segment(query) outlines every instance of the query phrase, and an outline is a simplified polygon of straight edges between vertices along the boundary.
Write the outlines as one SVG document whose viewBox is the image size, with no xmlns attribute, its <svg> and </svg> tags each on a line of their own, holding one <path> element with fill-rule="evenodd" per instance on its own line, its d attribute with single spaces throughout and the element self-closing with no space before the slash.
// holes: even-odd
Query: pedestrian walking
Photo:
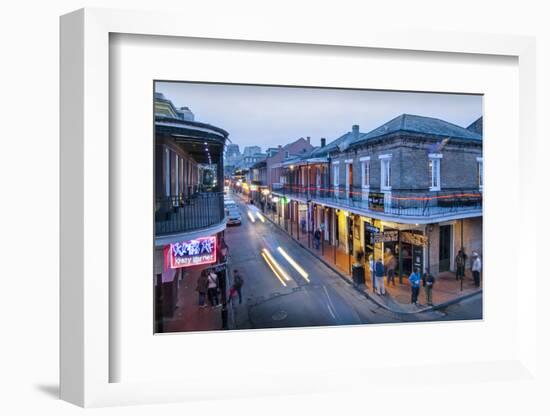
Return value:
<svg viewBox="0 0 550 416">
<path fill-rule="evenodd" d="M 387 277 L 387 283 L 389 287 L 391 281 L 394 287 L 395 285 L 395 270 L 397 266 L 397 262 L 395 257 L 390 248 L 386 249 L 385 261 L 385 265 Z"/>
<path fill-rule="evenodd" d="M 218 276 L 214 271 L 210 271 L 208 275 L 208 287 L 207 292 L 208 296 L 208 300 L 212 308 L 213 307 L 217 307 L 221 306 L 218 299 Z"/>
<path fill-rule="evenodd" d="M 435 279 L 433 275 L 429 272 L 429 269 L 426 269 L 422 279 L 428 305 L 433 307 L 433 298 L 432 298 Z"/>
<path fill-rule="evenodd" d="M 481 260 L 478 253 L 474 251 L 473 255 L 472 272 L 475 286 L 480 288 L 480 276 L 482 264 L 481 266 Z"/>
<path fill-rule="evenodd" d="M 303 235 L 306 231 L 306 222 L 305 218 L 302 218 L 300 221 L 301 228 Z"/>
<path fill-rule="evenodd" d="M 314 240 L 315 248 L 318 250 L 320 247 L 321 236 L 321 232 L 320 229 L 316 229 L 316 230 L 314 233 Z"/>
<path fill-rule="evenodd" d="M 199 299 L 198 297 L 199 308 L 203 308 L 207 307 L 206 302 L 205 304 L 207 289 L 208 291 L 208 278 L 206 270 L 203 270 L 200 275 L 197 281 L 197 285 L 196 290 L 198 293 Z"/>
<path fill-rule="evenodd" d="M 455 258 L 456 280 L 463 279 L 465 275 L 465 267 L 467 256 L 462 249 L 459 249 L 459 250 Z"/>
<path fill-rule="evenodd" d="M 244 279 L 242 277 L 239 273 L 237 269 L 236 268 L 233 272 L 233 283 L 230 289 L 229 296 L 231 302 L 235 293 L 237 293 L 239 298 L 239 304 L 242 304 L 242 287 L 244 283 Z"/>
<path fill-rule="evenodd" d="M 421 278 L 420 275 L 418 267 L 416 267 L 409 277 L 409 281 L 411 286 L 411 303 L 412 303 L 418 306 L 418 298 L 420 287 Z"/>
<path fill-rule="evenodd" d="M 382 259 L 379 258 L 376 262 L 375 267 L 375 277 L 377 289 L 377 293 L 380 295 L 385 295 L 384 276 L 384 266 L 382 262 Z"/>
<path fill-rule="evenodd" d="M 372 254 L 370 257 L 369 255 L 369 267 L 370 275 L 373 287 L 373 292 L 377 291 L 376 290 L 376 286 L 375 269 L 375 264 L 374 259 Z"/>
</svg>

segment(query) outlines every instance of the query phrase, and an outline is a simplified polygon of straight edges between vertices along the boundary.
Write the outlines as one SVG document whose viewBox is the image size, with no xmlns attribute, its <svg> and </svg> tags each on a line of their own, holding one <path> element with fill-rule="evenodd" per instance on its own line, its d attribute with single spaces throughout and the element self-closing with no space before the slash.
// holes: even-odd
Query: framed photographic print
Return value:
<svg viewBox="0 0 550 416">
<path fill-rule="evenodd" d="M 282 32 L 273 26 L 236 36 L 226 25 L 208 29 L 194 21 L 182 28 L 178 15 L 84 9 L 61 18 L 61 121 L 61 396 L 81 406 L 162 402 L 286 393 L 312 393 L 356 388 L 356 382 L 390 384 L 388 373 L 409 381 L 425 366 L 439 366 L 438 380 L 520 378 L 532 371 L 535 325 L 529 318 L 535 313 L 532 291 L 514 291 L 514 273 L 521 264 L 534 273 L 535 263 L 524 261 L 536 231 L 531 217 L 520 214 L 533 195 L 529 180 L 534 98 L 534 46 L 531 38 L 469 34 L 402 33 L 372 30 L 327 35 L 320 27 L 305 34 L 297 29 Z M 513 216 L 521 228 L 516 256 L 503 263 L 497 259 L 508 248 L 499 234 Z M 209 376 L 240 362 L 232 383 Z M 411 338 L 419 357 L 412 362 L 403 350 Z M 462 353 L 477 339 L 476 360 Z M 372 346 L 386 354 L 375 361 L 361 358 L 373 353 Z M 506 201 L 508 211 L 497 209 Z"/>
</svg>

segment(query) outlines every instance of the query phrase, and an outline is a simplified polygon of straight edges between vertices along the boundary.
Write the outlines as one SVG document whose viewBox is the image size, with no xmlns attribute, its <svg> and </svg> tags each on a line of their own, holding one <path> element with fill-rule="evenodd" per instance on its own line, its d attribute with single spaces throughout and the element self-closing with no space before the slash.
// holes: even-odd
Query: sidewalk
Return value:
<svg viewBox="0 0 550 416">
<path fill-rule="evenodd" d="M 426 295 L 423 287 L 421 287 L 418 300 L 419 306 L 411 304 L 411 290 L 408 280 L 408 276 L 402 276 L 402 283 L 399 283 L 399 277 L 395 276 L 395 285 L 388 286 L 385 280 L 386 296 L 376 294 L 372 289 L 372 282 L 367 266 L 365 272 L 366 288 L 359 290 L 380 306 L 397 313 L 416 313 L 440 308 L 449 304 L 456 303 L 463 299 L 471 296 L 482 291 L 482 287 L 476 289 L 469 269 L 466 273 L 461 290 L 460 281 L 456 281 L 454 272 L 445 272 L 437 274 L 432 296 L 433 306 L 427 305 Z M 351 256 L 342 250 L 331 245 L 324 241 L 320 249 L 315 249 L 312 236 L 305 233 L 300 232 L 296 236 L 296 222 L 288 225 L 293 227 L 292 237 L 300 245 L 322 261 L 330 268 L 339 274 L 343 279 L 352 285 L 351 272 L 351 266 L 354 262 Z M 269 220 L 278 225 L 276 217 L 272 219 L 271 215 L 265 215 Z M 280 230 L 285 231 L 281 223 Z"/>
<path fill-rule="evenodd" d="M 186 274 L 179 284 L 177 306 L 173 318 L 164 318 L 164 332 L 201 331 L 205 331 L 218 330 L 222 329 L 221 308 L 213 308 L 209 306 L 206 308 L 200 308 L 198 304 L 198 293 L 196 290 L 197 280 L 202 269 L 198 267 L 194 270 L 188 269 Z"/>
</svg>

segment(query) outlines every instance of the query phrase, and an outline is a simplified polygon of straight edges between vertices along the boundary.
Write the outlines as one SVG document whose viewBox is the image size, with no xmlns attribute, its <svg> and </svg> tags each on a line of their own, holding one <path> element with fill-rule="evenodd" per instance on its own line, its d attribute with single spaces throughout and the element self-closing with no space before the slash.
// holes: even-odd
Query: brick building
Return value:
<svg viewBox="0 0 550 416">
<path fill-rule="evenodd" d="M 307 137 L 307 139 L 301 138 L 284 146 L 279 146 L 278 151 L 276 152 L 271 151 L 272 156 L 266 158 L 267 186 L 271 189 L 280 187 L 283 169 L 282 164 L 286 159 L 304 154 L 313 150 L 313 147 L 310 142 L 310 137 Z"/>
<path fill-rule="evenodd" d="M 282 187 L 273 190 L 286 203 L 278 208 L 291 223 L 306 220 L 308 233 L 318 228 L 323 231 L 323 240 L 352 259 L 360 251 L 378 258 L 391 251 L 398 260 L 400 275 L 408 275 L 415 266 L 437 273 L 454 269 L 454 257 L 461 247 L 469 254 L 482 251 L 482 208 L 483 172 L 481 118 L 466 128 L 438 119 L 408 114 L 403 114 L 367 133 L 362 133 L 356 125 L 351 130 L 327 145 L 323 145 L 308 154 L 282 163 Z"/>
</svg>

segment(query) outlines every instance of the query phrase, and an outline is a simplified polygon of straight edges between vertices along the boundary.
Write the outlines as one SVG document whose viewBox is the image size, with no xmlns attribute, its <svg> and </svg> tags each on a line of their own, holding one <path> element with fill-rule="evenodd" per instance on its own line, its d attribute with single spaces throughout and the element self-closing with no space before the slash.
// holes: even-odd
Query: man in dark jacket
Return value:
<svg viewBox="0 0 550 416">
<path fill-rule="evenodd" d="M 239 273 L 237 269 L 236 268 L 233 272 L 233 284 L 230 290 L 229 296 L 231 301 L 236 291 L 237 295 L 238 293 L 239 300 L 239 304 L 243 303 L 242 302 L 242 287 L 244 283 L 244 281 L 242 277 Z"/>
<path fill-rule="evenodd" d="M 199 296 L 199 307 L 203 308 L 207 307 L 205 300 L 208 287 L 208 279 L 206 270 L 203 270 L 200 275 L 197 281 L 197 285 L 196 290 L 198 292 Z"/>
<path fill-rule="evenodd" d="M 428 305 L 433 306 L 432 296 L 433 288 L 435 282 L 435 278 L 434 277 L 429 271 L 429 269 L 426 269 L 422 279 Z"/>
<path fill-rule="evenodd" d="M 467 257 L 467 256 L 463 251 L 461 248 L 455 258 L 456 274 L 456 280 L 463 279 L 465 275 L 465 268 Z"/>
<path fill-rule="evenodd" d="M 320 246 L 321 237 L 321 233 L 320 229 L 316 229 L 314 233 L 314 240 L 315 248 L 318 250 Z"/>
<path fill-rule="evenodd" d="M 376 283 L 377 293 L 380 295 L 385 295 L 384 276 L 384 266 L 381 259 L 380 258 L 376 261 L 375 265 L 375 269 Z"/>
</svg>

